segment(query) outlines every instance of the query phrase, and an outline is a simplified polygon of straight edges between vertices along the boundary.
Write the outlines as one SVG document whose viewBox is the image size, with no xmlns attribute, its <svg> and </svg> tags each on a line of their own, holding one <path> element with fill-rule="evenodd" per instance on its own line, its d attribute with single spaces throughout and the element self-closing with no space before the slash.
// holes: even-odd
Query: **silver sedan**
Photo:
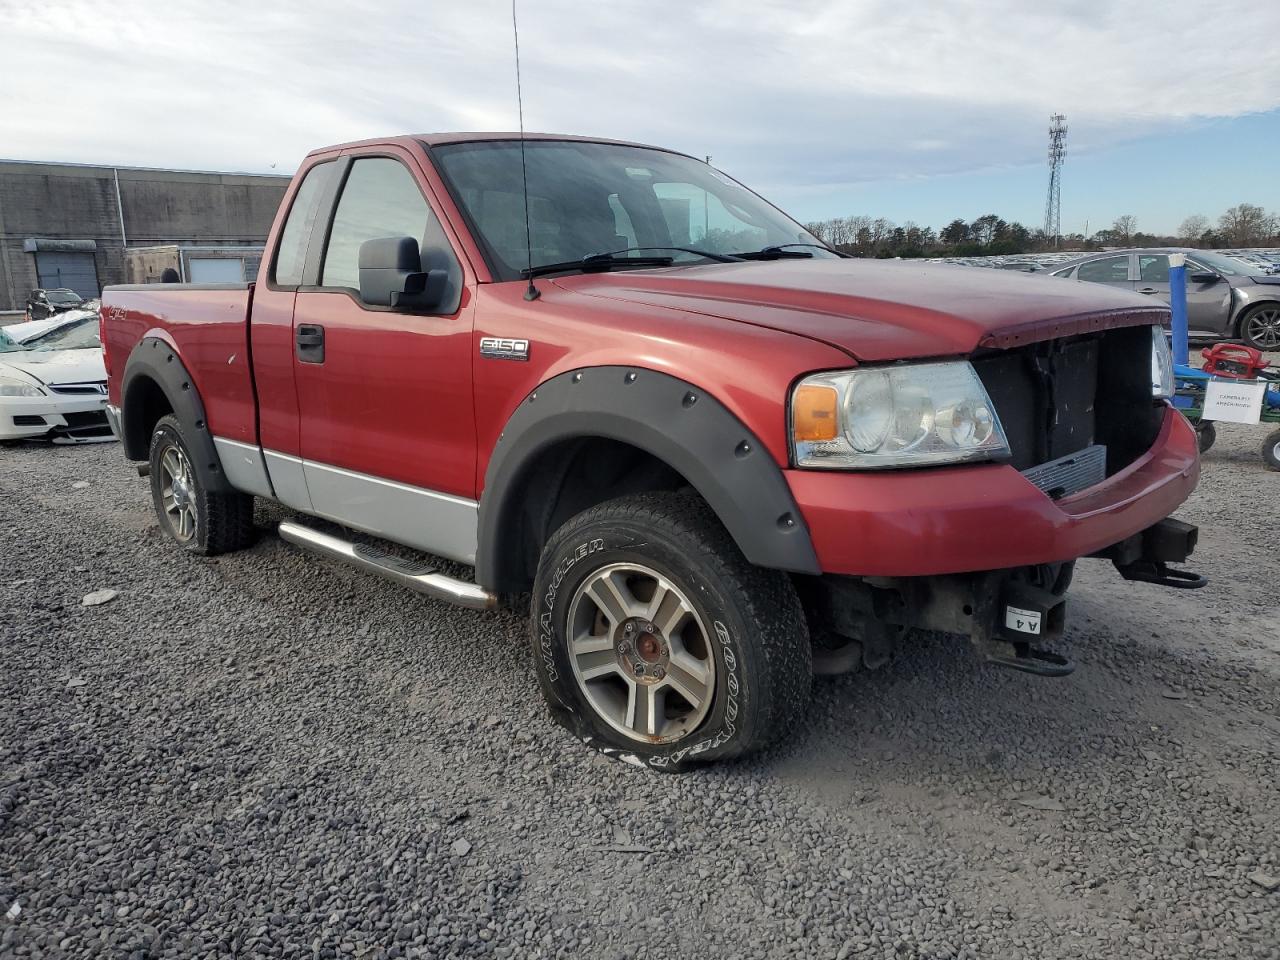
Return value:
<svg viewBox="0 0 1280 960">
<path fill-rule="evenodd" d="M 1187 302 L 1189 332 L 1195 338 L 1237 339 L 1262 350 L 1280 350 L 1280 276 L 1271 275 L 1263 268 L 1233 257 L 1202 250 L 1162 248 L 1102 252 L 1075 260 L 1053 271 L 1052 275 L 1127 289 L 1169 301 L 1169 253 L 1179 252 L 1187 255 Z"/>
</svg>

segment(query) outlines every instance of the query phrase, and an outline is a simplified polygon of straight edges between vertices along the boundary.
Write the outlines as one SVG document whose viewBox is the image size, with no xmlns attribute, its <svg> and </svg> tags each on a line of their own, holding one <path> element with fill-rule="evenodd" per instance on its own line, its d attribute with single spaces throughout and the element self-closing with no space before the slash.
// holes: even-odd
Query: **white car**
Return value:
<svg viewBox="0 0 1280 960">
<path fill-rule="evenodd" d="M 96 315 L 89 313 L 80 317 L 60 318 L 51 327 L 48 320 L 19 324 L 0 329 L 0 440 L 48 439 L 55 443 L 105 442 L 115 439 L 106 419 L 107 390 L 106 375 Z"/>
</svg>

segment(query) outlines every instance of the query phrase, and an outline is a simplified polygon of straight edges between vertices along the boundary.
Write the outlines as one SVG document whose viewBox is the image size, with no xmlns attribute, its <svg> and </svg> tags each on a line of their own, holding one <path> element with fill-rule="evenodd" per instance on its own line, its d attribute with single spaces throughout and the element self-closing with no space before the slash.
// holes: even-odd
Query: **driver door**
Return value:
<svg viewBox="0 0 1280 960">
<path fill-rule="evenodd" d="M 304 473 L 314 512 L 329 519 L 429 552 L 470 563 L 475 555 L 475 429 L 471 390 L 471 283 L 416 174 L 416 160 L 404 151 L 384 146 L 374 154 L 346 157 L 316 286 L 298 288 L 294 312 L 294 363 L 300 422 L 300 449 Z M 418 240 L 424 269 L 445 270 L 449 278 L 441 305 L 428 313 L 368 304 L 360 300 L 359 249 L 366 240 L 406 236 Z"/>
</svg>

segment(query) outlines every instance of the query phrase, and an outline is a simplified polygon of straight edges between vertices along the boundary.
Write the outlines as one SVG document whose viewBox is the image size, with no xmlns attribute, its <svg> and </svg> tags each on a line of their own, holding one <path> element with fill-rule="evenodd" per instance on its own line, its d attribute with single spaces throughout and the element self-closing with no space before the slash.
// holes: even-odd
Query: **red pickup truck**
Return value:
<svg viewBox="0 0 1280 960">
<path fill-rule="evenodd" d="M 880 663 L 912 627 L 963 634 L 987 660 L 1045 675 L 1068 673 L 1071 662 L 1045 648 L 1062 634 L 1065 594 L 1077 558 L 1108 558 L 1127 579 L 1194 587 L 1204 579 L 1177 567 L 1193 550 L 1196 528 L 1169 518 L 1198 481 L 1196 434 L 1167 401 L 1172 384 L 1164 306 L 1095 285 L 963 267 L 847 259 L 730 177 L 681 153 L 626 143 L 544 135 L 456 134 L 396 138 L 335 146 L 308 155 L 279 209 L 256 284 L 121 286 L 103 292 L 102 315 L 112 425 L 151 486 L 160 525 L 187 551 L 213 555 L 251 542 L 254 498 L 274 499 L 299 516 L 278 525 L 285 541 L 473 609 L 529 595 L 534 666 L 553 714 L 584 741 L 611 755 L 664 770 L 747 753 L 790 725 L 807 701 L 812 674 Z"/>
</svg>

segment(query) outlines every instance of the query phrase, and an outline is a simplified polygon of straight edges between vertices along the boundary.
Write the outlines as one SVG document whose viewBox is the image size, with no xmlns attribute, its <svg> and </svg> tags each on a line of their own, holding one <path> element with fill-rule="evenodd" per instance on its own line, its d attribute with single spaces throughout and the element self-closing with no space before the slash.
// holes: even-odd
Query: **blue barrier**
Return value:
<svg viewBox="0 0 1280 960">
<path fill-rule="evenodd" d="M 1188 365 L 1189 357 L 1187 304 L 1186 297 L 1186 260 L 1184 254 L 1171 254 L 1169 258 L 1170 268 L 1169 272 L 1170 302 L 1172 313 L 1172 351 L 1174 364 Z"/>
</svg>

